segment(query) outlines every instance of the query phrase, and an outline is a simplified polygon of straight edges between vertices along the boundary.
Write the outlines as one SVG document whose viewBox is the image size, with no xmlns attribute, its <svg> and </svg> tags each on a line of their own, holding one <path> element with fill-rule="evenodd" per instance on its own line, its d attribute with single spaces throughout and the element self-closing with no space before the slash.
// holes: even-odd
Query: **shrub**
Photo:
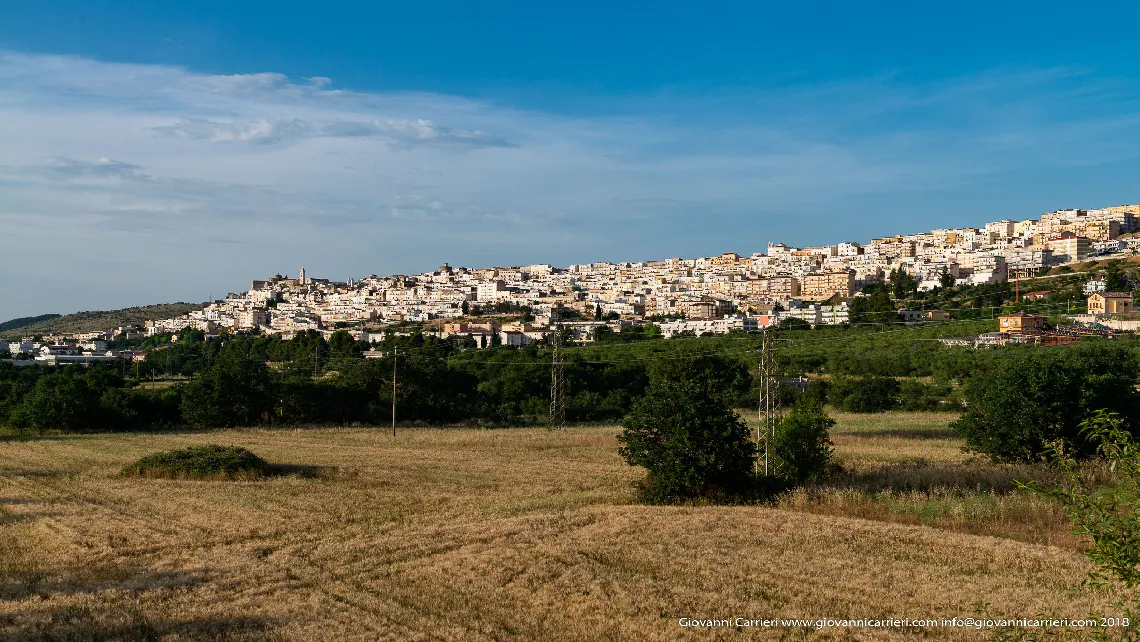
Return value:
<svg viewBox="0 0 1140 642">
<path fill-rule="evenodd" d="M 832 387 L 831 398 L 834 404 L 850 412 L 863 413 L 880 412 L 892 409 L 897 405 L 900 385 L 897 380 L 888 377 L 874 376 L 857 378 L 845 378 L 835 380 Z"/>
<path fill-rule="evenodd" d="M 142 458 L 122 470 L 123 475 L 151 478 L 217 480 L 246 480 L 262 478 L 270 472 L 269 464 L 247 449 L 231 446 L 205 445 L 157 453 Z"/>
<path fill-rule="evenodd" d="M 1050 451 L 1052 463 L 1063 475 L 1063 483 L 1055 485 L 1045 485 L 1031 482 L 1022 486 L 1059 501 L 1070 515 L 1075 528 L 1074 532 L 1086 536 L 1091 546 L 1084 553 L 1097 568 L 1090 574 L 1090 586 L 1108 588 L 1117 583 L 1128 589 L 1140 588 L 1140 445 L 1130 435 L 1117 415 L 1099 409 L 1080 424 L 1082 433 L 1097 446 L 1098 453 L 1119 477 L 1118 483 L 1101 486 L 1087 476 L 1075 458 L 1059 443 Z"/>
<path fill-rule="evenodd" d="M 749 378 L 745 365 L 717 356 L 700 356 L 691 358 L 654 362 L 649 369 L 649 383 L 645 394 L 634 402 L 631 412 L 625 419 L 619 440 L 623 445 L 619 451 L 628 464 L 646 468 L 648 473 L 643 489 L 643 497 L 649 502 L 663 502 L 696 497 L 723 499 L 746 492 L 751 488 L 755 458 L 755 444 L 750 440 L 747 426 L 732 409 L 731 401 L 748 388 Z"/>
<path fill-rule="evenodd" d="M 791 408 L 790 414 L 777 425 L 770 444 L 777 476 L 793 484 L 801 484 L 815 479 L 826 473 L 831 463 L 832 445 L 828 430 L 837 423 L 823 411 L 822 406 L 805 399 Z"/>
<path fill-rule="evenodd" d="M 918 380 L 908 379 L 900 383 L 898 408 L 907 411 L 933 411 L 938 410 L 942 407 L 942 403 L 951 395 L 952 390 L 948 384 L 928 384 Z"/>
<path fill-rule="evenodd" d="M 966 439 L 967 447 L 990 456 L 994 461 L 1034 461 L 1043 456 L 1050 442 L 1060 442 L 1070 455 L 1079 459 L 1094 456 L 1097 444 L 1079 430 L 1080 421 L 1096 410 L 1104 409 L 1118 414 L 1126 431 L 1135 431 L 1134 420 L 1140 407 L 1140 394 L 1132 387 L 1140 372 L 1136 357 L 1124 347 L 1105 343 L 1090 343 L 1048 350 L 1026 349 L 1014 353 L 989 372 L 970 378 L 965 389 L 967 412 L 951 426 Z"/>
</svg>

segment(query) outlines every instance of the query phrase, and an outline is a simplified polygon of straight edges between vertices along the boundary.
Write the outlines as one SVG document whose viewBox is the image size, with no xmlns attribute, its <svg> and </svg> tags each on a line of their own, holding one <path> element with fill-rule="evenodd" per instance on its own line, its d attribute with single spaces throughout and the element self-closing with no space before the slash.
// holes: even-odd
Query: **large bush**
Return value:
<svg viewBox="0 0 1140 642">
<path fill-rule="evenodd" d="M 1097 445 L 1079 430 L 1080 422 L 1098 409 L 1117 413 L 1126 429 L 1135 432 L 1140 396 L 1134 386 L 1140 371 L 1136 357 L 1122 345 L 1097 342 L 1052 349 L 1027 348 L 1008 351 L 1007 358 L 990 371 L 969 379 L 965 389 L 967 412 L 951 426 L 965 438 L 969 449 L 989 455 L 994 461 L 1030 461 L 1039 459 L 1050 442 L 1059 441 L 1077 458 L 1087 458 L 1095 453 Z"/>
<path fill-rule="evenodd" d="M 792 407 L 791 411 L 778 425 L 773 435 L 770 452 L 772 456 L 776 475 L 793 484 L 800 484 L 818 478 L 828 470 L 832 455 L 832 443 L 829 436 L 830 429 L 837 422 L 826 414 L 821 405 L 805 399 Z"/>
<path fill-rule="evenodd" d="M 270 472 L 269 464 L 244 447 L 209 445 L 191 447 L 149 455 L 124 468 L 122 475 L 152 478 L 221 480 L 226 479 L 255 479 L 263 477 Z"/>
<path fill-rule="evenodd" d="M 863 413 L 880 412 L 892 409 L 897 406 L 900 386 L 897 380 L 888 377 L 874 376 L 855 378 L 838 378 L 833 382 L 830 395 L 834 404 L 849 412 Z"/>
<path fill-rule="evenodd" d="M 630 413 L 623 422 L 620 453 L 629 464 L 646 468 L 648 473 L 643 489 L 645 500 L 657 502 L 699 497 L 722 498 L 743 492 L 750 487 L 755 459 L 755 446 L 749 437 L 749 430 L 732 408 L 731 402 L 749 386 L 748 372 L 744 364 L 716 356 L 700 356 L 655 362 L 649 368 L 649 382 L 645 394 L 634 402 Z"/>
<path fill-rule="evenodd" d="M 949 384 L 926 383 L 912 378 L 899 383 L 899 398 L 898 407 L 903 410 L 910 411 L 935 411 L 943 408 L 952 394 L 952 388 Z"/>
</svg>

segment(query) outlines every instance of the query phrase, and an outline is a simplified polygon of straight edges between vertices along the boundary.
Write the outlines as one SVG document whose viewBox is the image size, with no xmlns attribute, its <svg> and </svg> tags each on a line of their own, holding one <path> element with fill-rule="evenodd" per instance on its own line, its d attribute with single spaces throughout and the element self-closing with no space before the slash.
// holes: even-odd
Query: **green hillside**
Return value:
<svg viewBox="0 0 1140 642">
<path fill-rule="evenodd" d="M 0 332 L 22 327 L 58 318 L 62 315 L 56 314 L 45 314 L 32 317 L 22 317 L 10 320 L 6 322 L 0 323 Z"/>
<path fill-rule="evenodd" d="M 13 320 L 0 326 L 0 336 L 8 338 L 24 336 L 57 333 L 87 332 L 129 325 L 140 325 L 149 320 L 164 319 L 182 315 L 194 310 L 202 309 L 204 304 L 179 302 L 126 308 L 117 310 L 105 310 L 85 311 L 64 315 L 47 315 L 29 318 L 29 322 L 18 325 L 13 325 L 22 319 Z"/>
</svg>

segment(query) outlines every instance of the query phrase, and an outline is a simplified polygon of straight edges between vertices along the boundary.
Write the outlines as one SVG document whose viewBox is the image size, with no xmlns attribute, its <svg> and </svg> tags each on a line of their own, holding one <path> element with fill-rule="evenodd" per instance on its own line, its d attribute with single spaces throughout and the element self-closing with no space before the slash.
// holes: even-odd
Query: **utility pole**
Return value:
<svg viewBox="0 0 1140 642">
<path fill-rule="evenodd" d="M 393 370 L 392 393 L 392 422 L 391 420 L 392 435 L 395 439 L 396 435 L 396 405 L 397 383 L 397 360 L 398 354 L 395 348 L 393 348 Z"/>
<path fill-rule="evenodd" d="M 549 420 L 551 429 L 565 429 L 565 375 L 561 352 L 562 344 L 562 335 L 560 326 L 558 322 L 558 307 L 552 307 L 551 314 L 551 325 L 553 330 L 552 351 L 552 365 L 551 396 Z"/>
</svg>

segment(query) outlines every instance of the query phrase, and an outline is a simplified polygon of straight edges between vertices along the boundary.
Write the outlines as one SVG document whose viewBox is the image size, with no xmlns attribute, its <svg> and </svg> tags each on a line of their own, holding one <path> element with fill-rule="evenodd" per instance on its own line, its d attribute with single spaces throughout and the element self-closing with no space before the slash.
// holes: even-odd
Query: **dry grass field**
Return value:
<svg viewBox="0 0 1140 642">
<path fill-rule="evenodd" d="M 1044 471 L 1025 466 L 998 465 L 963 451 L 963 442 L 947 426 L 956 416 L 943 413 L 911 413 L 867 414 L 835 413 L 838 422 L 831 435 L 845 472 L 814 488 L 802 488 L 779 502 L 782 508 L 908 524 L 922 524 L 944 530 L 1001 537 L 1029 543 L 1058 546 L 1079 552 L 1082 542 L 1072 534 L 1068 516 L 1056 504 L 1026 492 L 1015 492 L 1013 481 L 1042 477 Z"/>
<path fill-rule="evenodd" d="M 7 639 L 250 639 L 527 640 L 845 639 L 982 638 L 985 634 L 962 629 L 894 630 L 692 629 L 679 626 L 678 618 L 947 617 L 973 615 L 978 599 L 989 603 L 988 613 L 1031 617 L 1042 608 L 1077 617 L 1096 605 L 1094 598 L 1065 592 L 1089 570 L 1054 508 L 996 489 L 1012 472 L 965 459 L 944 415 L 897 414 L 872 416 L 839 415 L 834 439 L 845 469 L 832 487 L 804 489 L 770 507 L 653 507 L 633 504 L 631 484 L 639 475 L 616 456 L 616 428 L 403 430 L 397 438 L 375 429 L 248 430 L 150 435 L 100 435 L 0 441 L 0 637 Z M 298 465 L 299 474 L 255 482 L 202 482 L 121 478 L 117 473 L 126 463 L 151 452 L 202 443 L 245 446 L 273 463 Z"/>
</svg>

